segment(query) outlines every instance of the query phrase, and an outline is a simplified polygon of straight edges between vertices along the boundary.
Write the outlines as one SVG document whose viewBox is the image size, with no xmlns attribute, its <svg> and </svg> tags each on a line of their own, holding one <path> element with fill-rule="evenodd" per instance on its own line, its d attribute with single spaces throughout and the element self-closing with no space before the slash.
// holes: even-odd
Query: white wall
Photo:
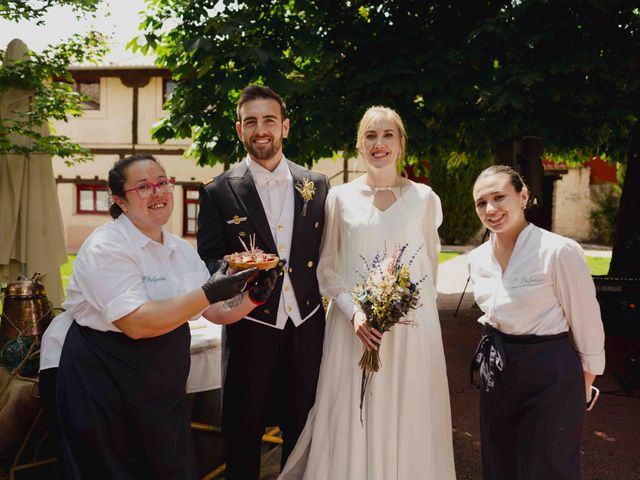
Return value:
<svg viewBox="0 0 640 480">
<path fill-rule="evenodd" d="M 158 143 L 151 138 L 151 130 L 155 123 L 168 115 L 168 112 L 162 109 L 163 101 L 163 79 L 160 77 L 152 77 L 146 87 L 139 89 L 138 131 L 138 144 L 145 146 L 151 146 L 158 147 Z M 179 139 L 175 140 L 170 140 L 161 145 L 161 149 L 174 146 L 179 146 L 186 149 L 191 143 L 189 139 Z"/>
<path fill-rule="evenodd" d="M 103 77 L 100 81 L 100 110 L 87 110 L 82 117 L 70 119 L 68 123 L 57 121 L 52 122 L 53 127 L 58 134 L 67 136 L 84 146 L 95 146 L 99 147 L 112 146 L 125 146 L 131 144 L 132 120 L 132 108 L 133 90 L 124 86 L 119 78 Z"/>
</svg>

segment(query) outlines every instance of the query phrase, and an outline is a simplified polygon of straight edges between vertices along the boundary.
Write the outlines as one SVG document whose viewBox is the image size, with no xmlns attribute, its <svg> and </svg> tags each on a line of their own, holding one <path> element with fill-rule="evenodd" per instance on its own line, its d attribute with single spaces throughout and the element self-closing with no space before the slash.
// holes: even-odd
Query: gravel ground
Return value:
<svg viewBox="0 0 640 480">
<path fill-rule="evenodd" d="M 607 337 L 607 368 L 604 375 L 596 380 L 596 384 L 601 390 L 601 396 L 594 410 L 587 413 L 583 427 L 582 444 L 582 480 L 640 480 L 640 366 L 631 359 L 640 357 L 640 341 L 622 337 Z M 481 334 L 481 329 L 474 321 L 479 315 L 477 310 L 467 309 L 460 311 L 456 318 L 453 311 L 440 311 L 451 398 L 454 450 L 458 480 L 481 480 L 478 403 L 478 393 L 469 383 L 469 363 Z M 615 375 L 628 379 L 616 380 Z M 626 386 L 628 393 L 622 389 L 621 384 Z"/>
<path fill-rule="evenodd" d="M 582 449 L 582 480 L 640 480 L 640 364 L 629 359 L 640 356 L 640 341 L 621 337 L 607 337 L 607 370 L 596 382 L 602 393 L 594 410 L 586 415 L 583 428 Z M 469 363 L 481 334 L 481 328 L 475 321 L 479 315 L 478 310 L 463 308 L 454 318 L 454 310 L 445 310 L 440 312 L 451 399 L 454 450 L 457 480 L 481 480 L 480 445 L 478 406 L 478 392 L 469 382 Z M 266 455 L 262 478 L 271 480 L 277 477 L 279 453 L 275 455 Z M 628 378 L 616 380 L 615 375 Z M 628 388 L 626 393 L 621 384 Z"/>
</svg>

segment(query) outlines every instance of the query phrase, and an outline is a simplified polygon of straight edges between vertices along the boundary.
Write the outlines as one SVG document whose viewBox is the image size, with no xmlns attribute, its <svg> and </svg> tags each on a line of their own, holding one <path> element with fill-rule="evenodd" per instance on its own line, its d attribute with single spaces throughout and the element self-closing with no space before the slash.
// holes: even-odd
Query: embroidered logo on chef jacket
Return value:
<svg viewBox="0 0 640 480">
<path fill-rule="evenodd" d="M 545 277 L 543 273 L 538 274 L 516 275 L 508 279 L 508 287 L 513 288 L 518 288 L 539 285 L 545 282 Z"/>
<path fill-rule="evenodd" d="M 153 275 L 153 276 L 146 275 L 142 277 L 143 284 L 144 283 L 155 283 L 162 282 L 167 280 L 167 276 L 157 276 Z"/>
<path fill-rule="evenodd" d="M 200 280 L 200 284 L 205 283 L 202 280 L 202 275 L 186 274 L 172 274 L 164 275 L 160 274 L 154 275 L 150 274 L 142 276 L 142 282 L 150 300 L 163 300 L 173 298 L 181 294 L 186 293 L 189 289 L 193 289 L 196 277 Z"/>
</svg>

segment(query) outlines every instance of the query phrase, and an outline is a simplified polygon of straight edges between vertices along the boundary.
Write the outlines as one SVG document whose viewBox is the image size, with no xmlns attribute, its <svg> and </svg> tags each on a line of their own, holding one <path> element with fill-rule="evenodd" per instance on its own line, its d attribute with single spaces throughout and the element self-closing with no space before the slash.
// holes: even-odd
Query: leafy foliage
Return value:
<svg viewBox="0 0 640 480">
<path fill-rule="evenodd" d="M 465 6 L 461 8 L 450 2 L 387 1 L 369 2 L 329 2 L 322 0 L 292 1 L 248 1 L 152 0 L 142 25 L 145 34 L 131 44 L 136 48 L 155 50 L 160 65 L 170 69 L 179 83 L 167 106 L 171 115 L 156 127 L 154 135 L 160 142 L 175 137 L 190 137 L 195 141 L 191 153 L 202 164 L 234 161 L 243 152 L 233 130 L 235 102 L 240 90 L 250 82 L 269 84 L 287 100 L 293 131 L 285 149 L 289 159 L 308 164 L 339 151 L 354 154 L 355 126 L 367 106 L 384 104 L 396 109 L 406 121 L 411 140 L 408 152 L 409 160 L 422 159 L 439 150 L 447 152 L 465 142 L 464 125 L 457 119 L 448 119 L 446 113 L 449 105 L 474 103 L 473 79 L 464 64 L 468 55 L 461 55 L 468 42 L 462 33 L 478 26 L 484 9 L 494 14 L 496 6 Z M 175 28 L 164 28 L 171 19 L 177 19 Z"/>
<path fill-rule="evenodd" d="M 26 155 L 37 152 L 44 152 L 66 158 L 75 157 L 76 161 L 86 160 L 92 157 L 89 150 L 77 144 L 65 136 L 43 134 L 42 127 L 52 119 L 66 121 L 69 115 L 78 116 L 82 114 L 81 102 L 84 98 L 74 91 L 72 78 L 68 70 L 69 65 L 90 61 L 94 61 L 103 55 L 105 48 L 101 35 L 95 32 L 90 32 L 85 36 L 75 35 L 68 39 L 65 43 L 47 48 L 41 53 L 31 52 L 27 59 L 3 65 L 0 69 L 0 97 L 16 90 L 29 92 L 32 98 L 30 110 L 25 112 L 13 111 L 5 118 L 0 118 L 0 153 L 14 153 Z M 21 137 L 29 140 L 25 142 L 17 140 Z M 0 62 L 4 55 L 0 52 Z"/>
<path fill-rule="evenodd" d="M 202 164 L 234 160 L 242 151 L 231 124 L 235 121 L 234 103 L 241 88 L 252 82 L 269 84 L 288 100 L 294 132 L 286 149 L 291 158 L 306 164 L 342 149 L 353 154 L 354 125 L 368 105 L 385 104 L 397 109 L 406 121 L 410 133 L 409 161 L 457 151 L 484 158 L 491 154 L 497 143 L 506 138 L 533 134 L 543 138 L 547 152 L 568 154 L 582 148 L 621 157 L 637 112 L 633 111 L 640 94 L 635 48 L 640 22 L 635 2 L 629 0 L 548 2 L 543 0 L 466 2 L 436 1 L 368 1 L 328 2 L 323 0 L 253 1 L 149 0 L 149 9 L 142 25 L 144 34 L 132 43 L 134 48 L 155 50 L 161 65 L 171 69 L 180 83 L 168 105 L 172 115 L 155 128 L 155 135 L 161 142 L 174 137 L 192 137 L 195 141 L 192 153 Z M 613 67 L 625 70 L 623 76 L 611 75 Z M 172 21 L 175 28 L 164 27 Z"/>
<path fill-rule="evenodd" d="M 102 0 L 2 0 L 0 3 L 0 17 L 11 21 L 30 20 L 35 20 L 42 24 L 42 18 L 51 7 L 63 5 L 71 6 L 75 10 L 79 12 L 93 12 L 95 8 Z"/>
<path fill-rule="evenodd" d="M 29 112 L 12 111 L 5 117 L 0 119 L 0 154 L 15 153 L 28 156 L 32 153 L 39 152 L 79 161 L 92 159 L 90 151 L 74 142 L 68 137 L 60 135 L 44 135 L 42 127 L 52 119 L 66 121 L 69 115 L 79 117 L 82 113 L 81 103 L 84 98 L 73 90 L 72 85 L 73 80 L 68 70 L 69 65 L 84 63 L 95 63 L 104 55 L 106 48 L 102 35 L 94 31 L 83 36 L 75 35 L 58 45 L 49 47 L 40 53 L 30 52 L 27 59 L 10 63 L 4 62 L 4 52 L 0 52 L 0 97 L 18 91 L 29 92 L 31 96 L 31 103 Z M 3 0 L 0 4 L 0 17 L 12 21 L 34 20 L 39 24 L 43 23 L 43 17 L 51 7 L 63 5 L 71 6 L 79 14 L 95 12 L 96 6 L 103 0 Z"/>
<path fill-rule="evenodd" d="M 445 161 L 434 162 L 429 174 L 430 184 L 439 194 L 445 214 L 443 222 L 439 229 L 439 233 L 445 244 L 465 244 L 480 230 L 481 224 L 473 207 L 472 188 L 477 176 L 483 169 L 491 164 L 490 159 L 471 159 L 466 154 L 452 153 Z"/>
<path fill-rule="evenodd" d="M 585 153 L 604 153 L 615 159 L 624 158 L 632 129 L 638 118 L 637 108 L 640 103 L 640 63 L 635 53 L 640 45 L 640 13 L 634 0 L 601 1 L 597 0 L 552 2 L 540 0 L 529 0 L 512 4 L 469 35 L 469 39 L 484 55 L 483 63 L 493 61 L 493 74 L 479 79 L 478 107 L 488 120 L 483 127 L 488 138 L 501 138 L 533 134 L 543 138 L 546 153 L 568 154 L 581 149 Z"/>
<path fill-rule="evenodd" d="M 593 240 L 607 245 L 611 245 L 615 237 L 616 227 L 616 223 L 619 211 L 620 193 L 620 187 L 616 185 L 605 185 L 603 189 L 592 190 L 592 198 L 595 204 L 594 208 L 590 211 L 590 220 L 591 220 Z"/>
<path fill-rule="evenodd" d="M 640 236 L 640 223 L 632 207 L 640 202 L 640 11 L 636 0 L 486 0 L 482 2 L 361 0 L 334 2 L 323 0 L 242 0 L 148 0 L 149 10 L 142 26 L 144 33 L 132 46 L 157 52 L 160 64 L 172 70 L 179 84 L 167 107 L 172 114 L 157 126 L 153 135 L 161 142 L 174 137 L 190 137 L 195 140 L 190 153 L 202 164 L 235 161 L 243 151 L 233 131 L 234 103 L 241 88 L 252 82 L 269 84 L 289 102 L 293 130 L 285 150 L 289 158 L 305 164 L 343 150 L 347 156 L 353 152 L 355 124 L 368 105 L 385 104 L 397 110 L 406 122 L 409 136 L 407 163 L 420 166 L 425 159 L 434 167 L 452 152 L 462 152 L 474 159 L 488 159 L 501 141 L 531 135 L 542 137 L 547 154 L 581 157 L 598 154 L 620 161 L 628 155 L 627 185 L 622 194 L 617 241 L 612 262 L 613 271 L 630 262 L 618 260 L 615 251 L 628 251 L 627 244 Z"/>
<path fill-rule="evenodd" d="M 621 197 L 610 274 L 638 276 L 637 260 L 640 254 L 640 218 L 636 213 L 640 201 L 640 59 L 637 54 L 640 48 L 640 10 L 635 0 L 569 0 L 558 2 L 539 0 L 526 0 L 512 3 L 470 35 L 470 40 L 494 61 L 494 78 L 478 78 L 481 93 L 477 101 L 482 114 L 474 117 L 476 121 L 483 116 L 488 119 L 483 128 L 488 138 L 504 138 L 505 134 L 516 136 L 532 134 L 542 137 L 547 153 L 587 157 L 591 154 L 602 154 L 620 162 L 626 158 L 627 168 L 624 188 Z"/>
</svg>

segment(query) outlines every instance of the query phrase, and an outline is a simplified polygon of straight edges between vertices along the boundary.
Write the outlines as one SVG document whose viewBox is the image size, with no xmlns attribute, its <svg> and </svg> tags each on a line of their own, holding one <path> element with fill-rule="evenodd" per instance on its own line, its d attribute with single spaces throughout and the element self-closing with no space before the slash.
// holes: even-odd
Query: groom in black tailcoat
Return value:
<svg viewBox="0 0 640 480">
<path fill-rule="evenodd" d="M 244 319 L 225 327 L 227 363 L 224 385 L 222 423 L 227 455 L 226 479 L 250 480 L 259 478 L 261 438 L 268 420 L 279 426 L 283 433 L 282 466 L 292 450 L 305 424 L 308 412 L 313 405 L 321 358 L 325 319 L 316 273 L 324 221 L 324 205 L 329 186 L 327 176 L 310 171 L 286 159 L 282 152 L 282 140 L 287 137 L 290 125 L 283 100 L 268 87 L 253 85 L 244 89 L 238 101 L 236 129 L 248 155 L 228 171 L 203 185 L 200 190 L 197 240 L 199 254 L 213 273 L 224 255 L 243 250 L 255 236 L 256 247 L 287 260 L 286 269 L 266 303 L 260 304 Z"/>
</svg>

